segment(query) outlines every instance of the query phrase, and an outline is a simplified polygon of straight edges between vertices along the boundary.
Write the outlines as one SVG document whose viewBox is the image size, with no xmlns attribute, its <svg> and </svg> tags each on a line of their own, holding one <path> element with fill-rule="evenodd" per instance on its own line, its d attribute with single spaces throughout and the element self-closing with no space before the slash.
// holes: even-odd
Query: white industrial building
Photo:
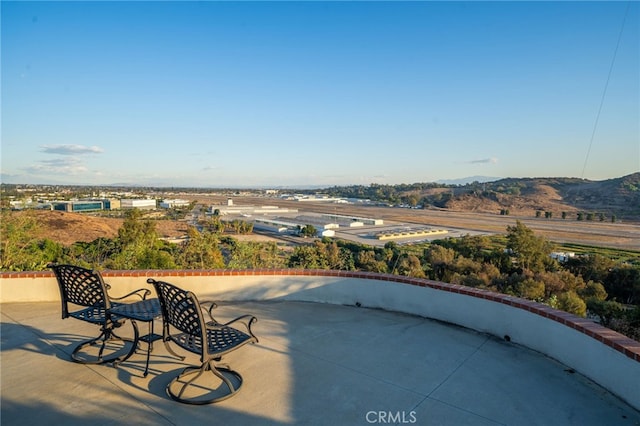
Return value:
<svg viewBox="0 0 640 426">
<path fill-rule="evenodd" d="M 383 225 L 384 223 L 383 219 L 367 218 L 353 216 L 333 214 L 321 214 L 321 216 L 329 218 L 335 220 L 341 220 L 340 224 L 345 224 L 349 222 L 354 222 L 348 225 L 350 227 L 359 226 L 363 226 L 364 224 L 371 225 Z"/>
<path fill-rule="evenodd" d="M 188 207 L 190 203 L 188 200 L 178 199 L 166 199 L 161 202 L 160 202 L 159 206 L 162 208 L 175 208 Z"/>
<path fill-rule="evenodd" d="M 304 226 L 300 223 L 266 218 L 257 218 L 253 221 L 254 229 L 259 229 L 282 233 L 296 233 Z M 324 227 L 317 228 L 317 236 L 322 237 L 331 237 L 335 236 L 335 231 L 332 229 L 328 229 Z"/>
<path fill-rule="evenodd" d="M 244 216 L 273 214 L 284 213 L 296 213 L 298 209 L 281 208 L 274 206 L 235 206 L 233 204 L 225 206 L 213 205 L 209 207 L 208 212 L 210 214 L 214 214 L 217 209 L 220 215 L 239 215 Z"/>
<path fill-rule="evenodd" d="M 122 209 L 139 208 L 137 209 L 147 210 L 156 209 L 157 205 L 155 199 L 120 199 L 120 206 Z"/>
</svg>

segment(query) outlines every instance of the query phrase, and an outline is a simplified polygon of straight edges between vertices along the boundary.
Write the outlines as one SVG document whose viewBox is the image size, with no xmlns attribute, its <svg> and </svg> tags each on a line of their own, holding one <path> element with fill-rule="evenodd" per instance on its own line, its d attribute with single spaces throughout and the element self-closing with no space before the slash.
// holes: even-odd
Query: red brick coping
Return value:
<svg viewBox="0 0 640 426">
<path fill-rule="evenodd" d="M 141 277 L 145 278 L 153 275 L 165 277 L 177 276 L 182 277 L 199 276 L 263 276 L 267 275 L 278 276 L 318 276 L 351 278 L 394 282 L 445 291 L 484 299 L 522 309 L 560 323 L 587 335 L 640 363 L 640 342 L 634 340 L 594 322 L 569 313 L 557 310 L 543 304 L 507 295 L 460 285 L 451 284 L 424 279 L 387 274 L 351 271 L 326 270 L 286 269 L 270 269 L 228 270 L 219 270 L 107 270 L 101 271 L 104 277 Z M 17 278 L 42 278 L 55 276 L 51 271 L 37 271 L 33 272 L 0 272 L 0 278 L 6 279 Z"/>
</svg>

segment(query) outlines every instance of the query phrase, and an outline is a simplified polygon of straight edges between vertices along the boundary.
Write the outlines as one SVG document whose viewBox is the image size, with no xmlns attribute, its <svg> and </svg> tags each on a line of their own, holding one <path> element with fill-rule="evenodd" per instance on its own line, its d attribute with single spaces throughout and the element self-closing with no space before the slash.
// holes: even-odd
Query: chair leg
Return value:
<svg viewBox="0 0 640 426">
<path fill-rule="evenodd" d="M 168 394 L 172 399 L 182 403 L 197 405 L 201 405 L 219 402 L 229 398 L 239 391 L 243 381 L 242 376 L 237 372 L 225 366 L 216 366 L 212 360 L 205 362 L 199 367 L 193 366 L 187 367 L 175 378 L 170 382 L 166 389 Z M 224 385 L 229 390 L 223 394 L 211 398 L 195 397 L 184 397 L 185 391 L 190 388 L 197 388 L 203 390 L 211 390 L 213 394 L 214 389 L 194 383 L 199 378 L 208 370 L 221 381 L 221 386 Z M 180 385 L 178 392 L 174 392 L 173 388 L 176 383 Z M 238 382 L 238 386 L 234 386 L 231 378 L 233 378 Z"/>
<path fill-rule="evenodd" d="M 117 368 L 117 366 L 131 357 L 135 352 L 138 346 L 139 342 L 139 332 L 137 324 L 134 320 L 131 320 L 132 328 L 133 328 L 134 336 L 132 340 L 120 338 L 119 336 L 115 336 L 124 342 L 131 341 L 131 347 L 128 353 L 122 357 L 116 357 L 110 361 L 113 361 L 113 366 Z M 114 335 L 113 330 L 111 333 Z"/>
<path fill-rule="evenodd" d="M 102 327 L 101 333 L 98 337 L 82 342 L 76 346 L 72 352 L 71 357 L 74 362 L 85 364 L 101 364 L 113 362 L 114 366 L 130 357 L 135 351 L 139 333 L 136 325 L 133 321 L 132 323 L 134 334 L 133 339 L 123 338 L 115 334 L 112 326 Z M 125 345 L 129 342 L 131 347 L 125 355 L 118 354 L 118 349 L 113 353 L 105 355 L 105 351 L 107 348 L 107 344 L 114 341 L 122 341 Z M 99 342 L 100 346 L 97 355 L 81 357 L 78 353 L 87 347 L 95 345 Z"/>
<path fill-rule="evenodd" d="M 104 347 L 105 332 L 103 331 L 98 337 L 82 342 L 75 347 L 71 355 L 72 361 L 85 364 L 100 364 L 104 362 L 101 355 Z M 102 342 L 100 350 L 98 355 L 95 360 L 88 360 L 78 357 L 77 353 L 87 346 L 93 346 L 98 342 Z"/>
<path fill-rule="evenodd" d="M 176 358 L 180 359 L 182 361 L 187 357 L 183 356 L 182 356 L 178 354 L 173 350 L 169 344 L 170 339 L 163 339 L 163 344 L 164 342 L 165 347 L 170 354 Z"/>
</svg>

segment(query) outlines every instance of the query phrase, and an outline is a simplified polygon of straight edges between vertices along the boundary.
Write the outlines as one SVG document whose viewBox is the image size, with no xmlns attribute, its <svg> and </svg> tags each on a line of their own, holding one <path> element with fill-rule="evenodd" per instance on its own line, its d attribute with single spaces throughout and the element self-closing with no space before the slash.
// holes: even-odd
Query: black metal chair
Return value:
<svg viewBox="0 0 640 426">
<path fill-rule="evenodd" d="M 122 326 L 126 319 L 111 312 L 112 307 L 123 304 L 117 301 L 136 295 L 143 300 L 152 292 L 147 289 L 139 289 L 118 298 L 109 297 L 107 291 L 110 287 L 106 284 L 98 271 L 88 269 L 73 265 L 57 264 L 47 265 L 54 271 L 60 290 L 62 306 L 62 320 L 70 317 L 93 324 L 99 325 L 101 333 L 98 337 L 79 343 L 72 352 L 71 357 L 75 362 L 87 364 L 98 364 L 112 362 L 116 364 L 120 361 L 129 357 L 135 352 L 138 338 L 138 329 L 135 322 L 131 321 L 134 334 L 133 340 L 119 337 L 113 330 Z M 79 353 L 89 346 L 94 346 L 99 343 L 100 347 L 97 354 Z M 127 353 L 125 348 L 127 341 L 131 346 Z M 115 342 L 122 342 L 121 346 Z M 105 348 L 108 352 L 105 356 Z"/>
<path fill-rule="evenodd" d="M 244 315 L 224 324 L 217 321 L 212 315 L 212 311 L 216 306 L 213 302 L 208 310 L 209 320 L 205 319 L 202 306 L 209 302 L 200 303 L 194 293 L 181 289 L 170 283 L 148 279 L 147 282 L 154 285 L 160 302 L 163 318 L 163 340 L 165 344 L 170 341 L 184 349 L 200 356 L 201 365 L 187 367 L 166 386 L 167 393 L 173 399 L 179 402 L 199 405 L 219 402 L 232 396 L 239 391 L 243 381 L 242 376 L 225 364 L 217 364 L 223 356 L 249 343 L 259 342 L 250 328 L 258 319 L 251 315 Z M 211 387 L 205 376 L 202 381 L 196 382 L 208 370 L 219 379 L 217 387 Z M 243 324 L 247 331 L 243 332 L 229 325 L 237 322 Z"/>
</svg>

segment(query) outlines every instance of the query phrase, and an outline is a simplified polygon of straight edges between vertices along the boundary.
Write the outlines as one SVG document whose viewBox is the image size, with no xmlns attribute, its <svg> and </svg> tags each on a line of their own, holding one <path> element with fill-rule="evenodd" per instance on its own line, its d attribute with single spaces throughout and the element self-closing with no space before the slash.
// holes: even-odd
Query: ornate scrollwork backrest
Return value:
<svg viewBox="0 0 640 426">
<path fill-rule="evenodd" d="M 147 281 L 154 285 L 163 311 L 163 315 L 166 322 L 182 332 L 198 337 L 202 337 L 203 323 L 202 312 L 198 301 L 194 294 L 181 289 L 169 283 L 150 279 Z"/>
<path fill-rule="evenodd" d="M 62 299 L 63 311 L 63 319 L 68 315 L 68 310 L 67 303 L 72 303 L 80 306 L 93 307 L 104 307 L 109 310 L 110 304 L 107 296 L 105 284 L 101 276 L 98 272 L 88 269 L 72 265 L 50 265 L 54 272 L 58 282 Z"/>
</svg>

